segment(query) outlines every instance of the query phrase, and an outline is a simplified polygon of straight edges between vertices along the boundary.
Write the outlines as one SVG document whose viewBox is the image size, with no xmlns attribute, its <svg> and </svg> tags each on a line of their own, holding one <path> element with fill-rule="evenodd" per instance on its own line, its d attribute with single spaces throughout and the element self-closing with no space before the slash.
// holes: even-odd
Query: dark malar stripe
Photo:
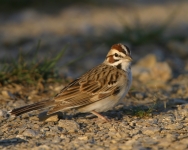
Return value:
<svg viewBox="0 0 188 150">
<path fill-rule="evenodd" d="M 117 67 L 117 69 L 121 69 L 122 71 L 122 66 L 123 65 L 119 64 L 115 67 Z"/>
</svg>

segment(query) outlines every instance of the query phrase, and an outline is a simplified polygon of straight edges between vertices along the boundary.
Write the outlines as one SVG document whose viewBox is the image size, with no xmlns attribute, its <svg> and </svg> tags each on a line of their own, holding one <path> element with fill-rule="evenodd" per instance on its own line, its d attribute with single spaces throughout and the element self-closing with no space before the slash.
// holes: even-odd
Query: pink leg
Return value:
<svg viewBox="0 0 188 150">
<path fill-rule="evenodd" d="M 108 119 L 97 112 L 95 111 L 91 111 L 91 113 L 95 115 L 99 118 L 103 119 L 105 122 L 109 122 L 109 120 Z"/>
</svg>

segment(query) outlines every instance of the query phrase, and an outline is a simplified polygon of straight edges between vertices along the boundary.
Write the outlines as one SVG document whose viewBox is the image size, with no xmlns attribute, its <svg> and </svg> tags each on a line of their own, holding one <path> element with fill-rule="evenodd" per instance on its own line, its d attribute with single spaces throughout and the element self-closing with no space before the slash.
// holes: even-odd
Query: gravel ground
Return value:
<svg viewBox="0 0 188 150">
<path fill-rule="evenodd" d="M 51 97 L 60 91 L 64 85 L 56 84 L 40 85 L 36 87 L 24 87 L 23 85 L 11 84 L 4 86 L 0 86 L 0 101 L 1 105 L 0 110 L 0 149 L 32 149 L 37 150 L 60 149 L 87 149 L 104 150 L 102 149 L 151 150 L 165 149 L 174 150 L 183 150 L 188 149 L 188 49 L 188 39 L 183 42 L 168 41 L 164 47 L 153 44 L 149 44 L 144 46 L 134 47 L 132 51 L 134 60 L 132 69 L 133 75 L 133 81 L 132 88 L 124 101 L 124 105 L 119 105 L 112 110 L 104 113 L 111 121 L 106 123 L 95 117 L 91 117 L 90 114 L 79 114 L 73 115 L 75 112 L 59 113 L 46 119 L 45 110 L 32 112 L 16 117 L 10 117 L 7 112 L 14 108 L 33 103 Z M 41 55 L 45 54 L 45 49 L 51 49 L 54 45 L 54 49 L 58 49 L 69 41 L 71 44 L 70 49 L 67 54 L 66 60 L 76 57 L 89 48 L 94 47 L 94 51 L 91 58 L 82 59 L 81 61 L 68 69 L 64 68 L 63 72 L 74 78 L 102 61 L 109 47 L 105 45 L 99 47 L 85 43 L 85 37 L 91 35 L 95 37 L 99 36 L 108 30 L 113 25 L 106 26 L 102 26 L 105 22 L 114 23 L 112 28 L 121 31 L 122 28 L 116 17 L 110 9 L 104 9 L 104 14 L 100 15 L 101 8 L 94 8 L 73 6 L 63 10 L 55 17 L 36 13 L 38 12 L 27 10 L 11 15 L 0 24 L 0 32 L 3 33 L 0 37 L 1 42 L 0 46 L 2 59 L 7 53 L 16 57 L 17 52 L 15 49 L 20 46 L 27 51 L 31 50 L 36 37 L 43 37 L 44 41 L 41 46 Z M 140 16 L 143 23 L 152 22 L 155 15 L 160 23 L 174 8 L 176 4 L 172 3 L 171 5 L 134 6 L 138 13 L 142 12 Z M 177 32 L 183 31 L 187 21 L 184 16 L 187 12 L 187 3 L 185 2 L 178 16 L 175 20 L 169 33 L 174 34 L 174 28 L 180 26 L 182 30 L 178 30 Z M 133 10 L 114 7 L 121 14 L 127 14 L 129 22 L 133 14 Z M 72 18 L 59 28 L 57 26 L 63 24 L 62 20 L 69 20 L 65 18 Z M 31 28 L 30 24 L 33 24 L 34 31 L 30 32 Z M 30 37 L 25 42 L 21 41 L 26 37 Z M 76 14 L 82 17 L 73 19 Z M 78 32 L 84 33 L 82 39 Z M 112 16 L 106 19 L 106 15 Z M 10 17 L 19 19 L 16 21 Z M 156 15 L 159 11 L 161 15 Z M 78 26 L 73 26 L 76 22 Z M 75 48 L 77 51 L 70 50 Z M 92 22 L 89 18 L 93 18 Z"/>
<path fill-rule="evenodd" d="M 72 112 L 50 116 L 49 118 L 45 118 L 45 113 L 40 113 L 37 111 L 32 112 L 16 117 L 11 117 L 7 114 L 7 110 L 24 105 L 29 103 L 33 103 L 34 99 L 38 98 L 37 101 L 51 96 L 63 87 L 60 85 L 50 85 L 47 91 L 39 92 L 35 91 L 35 89 L 29 89 L 24 92 L 24 87 L 17 85 L 18 92 L 14 90 L 16 85 L 1 88 L 1 98 L 3 109 L 0 110 L 0 124 L 1 128 L 0 135 L 0 149 L 83 149 L 146 149 L 173 149 L 184 150 L 188 148 L 188 103 L 188 75 L 184 74 L 172 79 L 168 82 L 162 84 L 154 88 L 152 84 L 144 85 L 140 84 L 141 81 L 136 78 L 133 81 L 133 88 L 129 94 L 125 99 L 125 105 L 119 105 L 112 110 L 104 113 L 111 121 L 106 123 L 96 117 L 92 118 L 87 114 L 83 114 L 71 115 Z"/>
</svg>

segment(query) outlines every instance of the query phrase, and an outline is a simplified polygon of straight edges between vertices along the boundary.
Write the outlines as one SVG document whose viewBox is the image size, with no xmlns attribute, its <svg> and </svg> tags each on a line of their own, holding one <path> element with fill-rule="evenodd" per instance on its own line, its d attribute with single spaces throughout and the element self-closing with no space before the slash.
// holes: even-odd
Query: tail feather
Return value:
<svg viewBox="0 0 188 150">
<path fill-rule="evenodd" d="M 30 112 L 31 111 L 40 109 L 52 106 L 54 103 L 54 101 L 52 100 L 46 100 L 44 101 L 39 102 L 32 104 L 28 105 L 18 108 L 14 109 L 11 111 L 10 112 L 11 116 L 12 115 L 18 116 L 24 113 Z"/>
</svg>

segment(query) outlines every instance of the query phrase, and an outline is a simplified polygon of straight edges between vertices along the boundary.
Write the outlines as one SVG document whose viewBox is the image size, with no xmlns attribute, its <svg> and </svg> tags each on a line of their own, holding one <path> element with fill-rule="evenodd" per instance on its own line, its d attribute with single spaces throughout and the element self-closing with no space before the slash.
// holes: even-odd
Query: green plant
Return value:
<svg viewBox="0 0 188 150">
<path fill-rule="evenodd" d="M 40 45 L 40 41 L 39 41 L 36 48 L 36 51 L 33 57 L 30 57 L 30 54 L 24 54 L 21 49 L 19 52 L 18 58 L 9 60 L 7 59 L 3 61 L 0 60 L 2 62 L 1 64 L 2 68 L 0 68 L 0 85 L 3 85 L 8 83 L 29 84 L 36 84 L 40 82 L 44 83 L 50 81 L 63 81 L 56 66 L 58 62 L 64 55 L 67 48 L 67 46 L 64 47 L 55 57 L 51 58 L 47 58 L 47 57 L 41 60 L 41 58 L 39 61 L 38 53 Z M 61 66 L 61 68 L 66 67 L 70 65 L 72 65 L 76 63 L 81 59 L 82 59 L 86 56 L 92 52 L 93 51 L 88 51 L 83 54 L 82 54 L 75 59 L 67 62 Z"/>
<path fill-rule="evenodd" d="M 144 109 L 142 108 L 135 108 L 137 109 L 133 111 L 133 115 L 135 115 L 141 118 L 143 118 L 151 115 L 154 110 L 153 108 Z"/>
<path fill-rule="evenodd" d="M 132 114 L 141 118 L 142 118 L 152 115 L 153 112 L 156 111 L 157 103 L 154 102 L 154 104 L 147 106 L 149 107 L 143 106 L 137 106 L 132 108 Z"/>
<path fill-rule="evenodd" d="M 57 63 L 63 56 L 66 49 L 66 47 L 61 50 L 54 58 L 47 59 L 46 57 L 43 61 L 39 61 L 37 58 L 40 42 L 39 41 L 35 55 L 31 61 L 26 60 L 26 58 L 22 51 L 20 50 L 18 58 L 14 60 L 15 59 L 12 60 L 8 63 L 4 61 L 2 69 L 0 71 L 0 82 L 2 85 L 8 83 L 14 83 L 31 84 L 35 84 L 39 82 L 44 82 L 48 80 L 50 78 L 56 79 L 59 75 L 57 71 L 56 72 L 56 67 L 55 67 Z"/>
</svg>

